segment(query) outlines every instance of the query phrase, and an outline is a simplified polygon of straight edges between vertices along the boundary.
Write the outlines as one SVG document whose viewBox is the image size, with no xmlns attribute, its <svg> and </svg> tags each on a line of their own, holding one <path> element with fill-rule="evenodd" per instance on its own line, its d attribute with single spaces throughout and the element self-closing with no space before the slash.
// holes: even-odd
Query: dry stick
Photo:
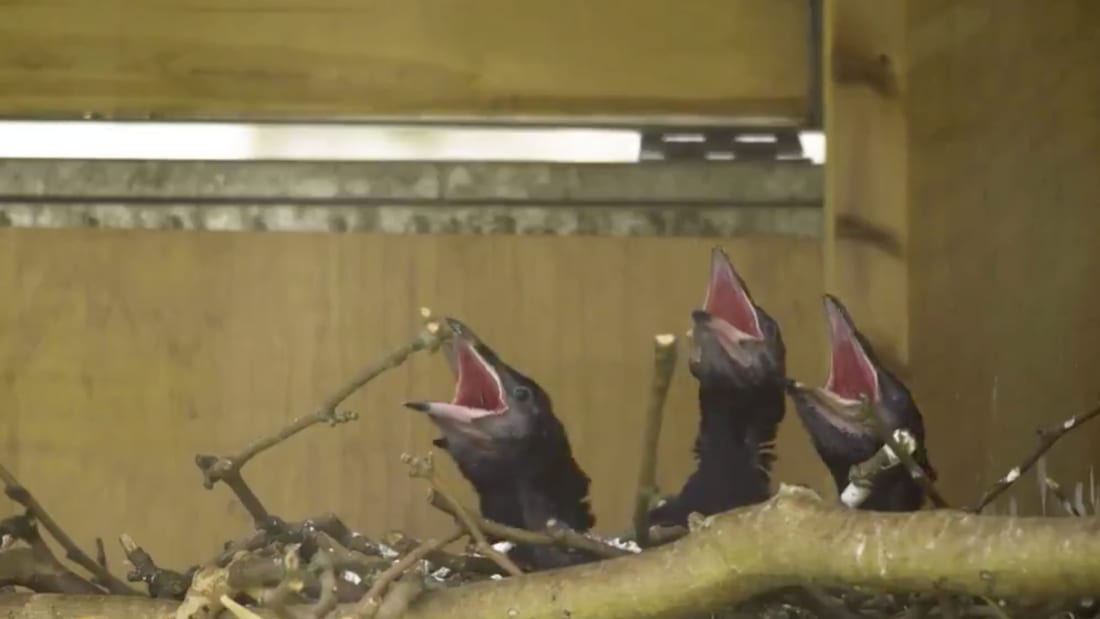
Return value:
<svg viewBox="0 0 1100 619">
<path fill-rule="evenodd" d="M 434 566 L 446 568 L 452 572 L 474 575 L 493 575 L 499 573 L 500 567 L 489 558 L 474 554 L 466 554 L 456 555 L 443 550 L 436 550 L 424 558 Z M 389 547 L 401 554 L 409 552 L 420 545 L 420 540 L 406 536 L 399 532 L 392 532 L 382 538 Z"/>
<path fill-rule="evenodd" d="M 114 576 L 78 547 L 35 498 L 4 466 L 0 464 L 0 477 L 5 487 L 5 493 L 10 499 L 23 506 L 35 520 L 41 523 L 66 552 L 66 557 L 87 570 L 113 594 L 139 595 L 139 593 Z"/>
<path fill-rule="evenodd" d="M 583 551 L 602 558 L 613 558 L 630 555 L 635 553 L 606 543 L 578 532 L 556 521 L 550 531 L 544 532 L 532 531 L 508 526 L 475 515 L 467 508 L 460 506 L 476 523 L 480 530 L 493 536 L 513 543 L 533 545 L 556 545 Z M 459 511 L 455 509 L 453 501 L 449 501 L 433 488 L 429 495 L 429 501 L 432 506 L 456 519 L 460 518 Z"/>
<path fill-rule="evenodd" d="M 885 423 L 879 410 L 879 406 L 873 403 L 865 396 L 860 397 L 865 413 L 865 417 L 882 440 L 908 470 L 911 476 L 922 488 L 935 507 L 940 508 L 946 508 L 950 506 L 939 493 L 923 468 L 913 457 L 908 450 L 897 441 Z"/>
<path fill-rule="evenodd" d="M 426 540 L 418 547 L 394 563 L 374 580 L 371 587 L 356 606 L 355 616 L 364 619 L 373 617 L 381 603 L 382 596 L 389 584 L 395 580 L 418 561 L 432 552 L 440 549 L 465 535 L 465 530 L 456 528 L 451 534 L 438 540 Z"/>
<path fill-rule="evenodd" d="M 299 545 L 293 545 L 288 548 L 283 557 L 284 574 L 282 579 L 276 587 L 267 591 L 261 596 L 263 605 L 269 608 L 283 619 L 294 619 L 294 615 L 287 606 L 292 597 L 304 588 L 305 575 L 301 567 L 298 552 Z"/>
<path fill-rule="evenodd" d="M 96 550 L 96 563 L 100 565 L 104 569 L 109 571 L 108 561 L 107 559 L 105 547 L 102 538 L 96 536 L 95 540 Z"/>
<path fill-rule="evenodd" d="M 389 586 L 378 608 L 375 619 L 402 619 L 406 614 L 411 604 L 423 594 L 426 588 L 423 578 L 412 572 L 407 572 Z"/>
<path fill-rule="evenodd" d="M 1045 490 L 1052 494 L 1059 503 L 1059 506 L 1070 516 L 1079 517 L 1082 515 L 1074 506 L 1072 502 L 1062 489 L 1061 485 L 1055 480 L 1049 477 L 1044 477 L 1043 482 Z"/>
<path fill-rule="evenodd" d="M 841 502 L 850 507 L 855 508 L 862 504 L 869 496 L 875 479 L 882 473 L 901 463 L 900 459 L 889 445 L 884 445 L 875 454 L 865 461 L 850 467 L 848 477 L 850 482 L 841 493 Z M 911 455 L 917 448 L 916 439 L 909 433 L 904 430 L 893 435 L 895 439 L 906 452 Z"/>
<path fill-rule="evenodd" d="M 512 576 L 521 576 L 523 572 L 506 554 L 496 551 L 486 538 L 478 523 L 445 486 L 439 478 L 434 469 L 431 453 L 421 458 L 415 457 L 405 452 L 401 457 L 402 462 L 410 466 L 410 476 L 423 478 L 428 481 L 432 488 L 450 506 L 456 517 L 474 541 L 477 549 L 481 554 L 490 558 Z"/>
<path fill-rule="evenodd" d="M 1058 424 L 1039 430 L 1038 434 L 1040 443 L 1034 452 L 1027 457 L 1021 464 L 1015 467 L 988 489 L 971 511 L 979 513 L 994 500 L 1009 488 L 1024 474 L 1034 467 L 1041 457 L 1048 451 L 1064 436 L 1076 428 L 1082 426 L 1087 422 L 1100 415 L 1100 404 L 1085 413 L 1073 416 Z"/>
<path fill-rule="evenodd" d="M 399 367 L 414 353 L 424 350 L 435 351 L 449 335 L 449 330 L 441 329 L 438 322 L 426 321 L 423 327 L 411 341 L 365 369 L 330 397 L 312 414 L 300 417 L 270 436 L 260 438 L 250 443 L 238 453 L 229 457 L 205 455 L 196 455 L 196 463 L 204 477 L 204 488 L 211 489 L 219 481 L 226 483 L 238 497 L 260 528 L 271 517 L 259 500 L 243 480 L 241 470 L 252 458 L 316 424 L 327 423 L 331 426 L 351 421 L 358 417 L 354 412 L 337 412 L 339 405 L 356 391 L 384 372 Z M 430 310 L 422 307 L 421 316 L 430 316 Z"/>
<path fill-rule="evenodd" d="M 312 619 L 324 619 L 337 605 L 337 583 L 333 558 L 327 550 L 322 548 L 317 550 L 311 562 L 311 568 L 322 570 L 319 577 L 320 585 L 320 596 L 318 602 L 313 608 L 311 613 Z"/>
<path fill-rule="evenodd" d="M 10 544 L 5 545 L 0 552 L 0 586 L 15 584 L 39 592 L 73 593 L 80 594 L 102 594 L 103 590 L 98 586 L 69 570 L 55 557 L 39 533 L 33 517 L 29 513 L 0 520 L 0 537 L 6 537 L 11 540 L 23 540 L 30 548 L 15 547 Z"/>
<path fill-rule="evenodd" d="M 652 500 L 657 493 L 656 480 L 657 453 L 663 414 L 663 410 L 675 368 L 677 355 L 676 336 L 671 334 L 655 335 L 654 348 L 654 373 L 652 377 L 649 407 L 647 411 L 643 434 L 642 457 L 637 486 L 633 522 L 636 540 L 639 546 L 646 547 L 650 545 L 649 528 L 649 513 Z"/>
<path fill-rule="evenodd" d="M 127 559 L 135 568 L 126 577 L 132 582 L 145 582 L 149 595 L 156 598 L 182 599 L 191 583 L 190 574 L 186 575 L 170 570 L 161 568 L 156 565 L 151 556 L 128 535 L 124 533 L 120 536 L 119 541 Z"/>
</svg>

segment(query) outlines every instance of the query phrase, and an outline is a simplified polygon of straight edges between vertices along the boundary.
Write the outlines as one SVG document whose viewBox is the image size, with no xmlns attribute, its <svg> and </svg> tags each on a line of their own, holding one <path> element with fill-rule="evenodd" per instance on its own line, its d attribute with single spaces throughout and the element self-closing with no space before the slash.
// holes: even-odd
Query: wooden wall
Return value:
<svg viewBox="0 0 1100 619">
<path fill-rule="evenodd" d="M 929 421 L 930 448 L 949 502 L 973 504 L 985 485 L 1002 476 L 1035 445 L 1034 430 L 1098 403 L 1100 391 L 1100 246 L 1094 241 L 1100 226 L 1100 113 L 1100 73 L 1084 69 L 1100 57 L 1100 4 L 1084 1 L 1030 2 L 1026 0 L 913 1 L 884 6 L 873 0 L 828 2 L 829 75 L 826 128 L 830 136 L 826 187 L 828 287 L 848 298 L 909 380 Z M 1100 463 L 1098 424 L 1067 440 L 1050 459 L 1050 474 L 1067 486 L 1088 479 L 1089 467 Z M 1025 509 L 1038 507 L 1036 481 L 1027 479 L 1014 491 Z"/>
<path fill-rule="evenodd" d="M 581 462 L 594 479 L 594 503 L 601 531 L 618 532 L 628 523 L 656 332 L 686 332 L 689 311 L 702 301 L 712 241 L 692 238 L 630 238 L 186 232 L 8 229 L 0 235 L 0 456 L 83 544 L 129 532 L 168 566 L 202 561 L 225 540 L 248 531 L 250 520 L 226 489 L 204 490 L 192 457 L 197 453 L 225 453 L 313 408 L 355 370 L 404 342 L 418 327 L 417 309 L 423 305 L 462 317 L 511 361 L 534 376 L 553 394 Z M 405 476 L 399 453 L 426 450 L 435 433 L 428 421 L 398 404 L 406 398 L 449 397 L 452 380 L 442 358 L 419 357 L 354 396 L 348 404 L 362 419 L 345 427 L 314 429 L 254 461 L 247 475 L 271 510 L 290 519 L 332 509 L 371 534 L 400 526 L 420 536 L 439 531 L 446 521 L 423 504 L 424 487 Z M 793 374 L 811 381 L 823 378 L 825 334 L 819 299 L 821 289 L 820 246 L 817 240 L 756 236 L 729 240 L 725 246 L 759 299 L 783 325 Z M 669 491 L 677 489 L 691 467 L 690 445 L 697 420 L 692 381 L 682 362 L 672 390 L 661 442 L 660 484 Z M 778 478 L 820 485 L 823 475 L 792 409 L 781 435 Z"/>
<path fill-rule="evenodd" d="M 810 85 L 809 4 L 804 0 L 693 0 L 688 6 L 676 0 L 477 0 L 326 0 L 145 1 L 141 0 L 10 0 L 0 3 L 0 115 L 129 117 L 348 118 L 371 116 L 562 117 L 668 114 L 754 117 L 792 123 L 806 118 Z"/>
</svg>

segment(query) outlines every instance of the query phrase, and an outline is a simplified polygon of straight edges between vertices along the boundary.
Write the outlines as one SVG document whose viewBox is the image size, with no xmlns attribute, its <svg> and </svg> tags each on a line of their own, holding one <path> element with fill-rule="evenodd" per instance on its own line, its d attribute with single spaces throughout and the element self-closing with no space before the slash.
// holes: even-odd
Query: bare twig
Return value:
<svg viewBox="0 0 1100 619">
<path fill-rule="evenodd" d="M 1021 476 L 1029 471 L 1062 437 L 1100 415 L 1100 404 L 1082 414 L 1075 415 L 1058 424 L 1038 430 L 1039 446 L 1018 465 L 987 489 L 978 502 L 970 511 L 979 513 L 999 496 L 1014 484 Z"/>
<path fill-rule="evenodd" d="M 537 545 L 556 545 L 583 551 L 602 558 L 613 558 L 633 554 L 630 550 L 622 549 L 571 529 L 555 520 L 545 533 L 507 526 L 478 516 L 472 516 L 473 512 L 467 508 L 459 506 L 474 519 L 481 530 L 494 537 L 518 544 Z M 429 501 L 432 506 L 457 519 L 459 515 L 452 502 L 447 500 L 438 492 L 433 489 L 429 495 Z"/>
<path fill-rule="evenodd" d="M 317 553 L 323 553 L 328 557 L 322 561 L 332 564 L 334 568 L 343 570 L 349 569 L 357 573 L 364 574 L 382 569 L 390 562 L 379 556 L 370 556 L 356 550 L 349 549 L 332 537 L 323 531 L 317 531 L 312 537 L 318 548 Z M 323 562 L 321 568 L 325 567 Z"/>
<path fill-rule="evenodd" d="M 358 416 L 352 412 L 338 412 L 337 408 L 353 393 L 384 372 L 400 366 L 414 353 L 424 350 L 435 351 L 449 334 L 449 330 L 441 329 L 438 322 L 428 320 L 413 339 L 405 345 L 387 355 L 361 372 L 327 399 L 314 413 L 298 418 L 273 434 L 251 442 L 235 455 L 229 456 L 196 455 L 196 463 L 204 477 L 204 487 L 211 489 L 219 481 L 226 483 L 239 498 L 259 526 L 270 518 L 268 513 L 255 495 L 242 480 L 241 470 L 252 458 L 314 425 L 327 423 L 332 426 L 354 420 Z M 430 310 L 423 308 L 420 314 L 430 316 Z"/>
<path fill-rule="evenodd" d="M 491 575 L 498 574 L 500 570 L 499 566 L 489 558 L 473 554 L 456 555 L 442 550 L 435 550 L 425 557 L 428 562 L 436 566 L 444 567 L 453 572 L 464 574 Z M 407 536 L 399 532 L 394 532 L 382 537 L 383 541 L 395 551 L 402 554 L 410 552 L 422 543 L 418 540 Z M 490 531 L 483 526 L 482 530 L 493 536 Z M 431 496 L 436 496 L 433 491 Z"/>
<path fill-rule="evenodd" d="M 311 561 L 311 570 L 320 571 L 319 581 L 320 587 L 320 594 L 318 602 L 313 608 L 311 614 L 312 619 L 324 619 L 337 605 L 337 583 L 333 558 L 326 549 L 321 548 L 316 551 Z"/>
<path fill-rule="evenodd" d="M 482 531 L 496 538 L 519 544 L 534 545 L 553 545 L 582 551 L 601 558 L 612 558 L 634 554 L 632 551 L 621 548 L 576 531 L 557 520 L 550 520 L 546 530 L 542 532 L 517 528 L 501 524 L 477 515 L 467 507 L 460 506 L 463 511 L 471 516 Z M 461 520 L 458 512 L 453 504 L 433 489 L 429 494 L 429 504 L 454 518 Z"/>
<path fill-rule="evenodd" d="M 406 453 L 401 456 L 402 462 L 410 466 L 410 475 L 422 478 L 429 482 L 432 488 L 453 511 L 452 512 L 474 541 L 479 553 L 490 558 L 512 576 L 518 576 L 523 574 L 522 570 L 506 555 L 495 550 L 486 538 L 478 523 L 445 486 L 435 472 L 430 453 L 421 458 Z"/>
<path fill-rule="evenodd" d="M 1074 506 L 1072 502 L 1062 489 L 1061 485 L 1055 480 L 1049 477 L 1044 477 L 1043 481 L 1045 487 L 1045 491 L 1049 491 L 1055 498 L 1058 502 L 1060 507 L 1065 511 L 1067 515 L 1078 517 L 1082 515 Z"/>
<path fill-rule="evenodd" d="M 361 534 L 350 529 L 342 520 L 332 513 L 327 513 L 304 521 L 298 525 L 293 525 L 291 529 L 300 528 L 303 534 L 312 531 L 322 531 L 345 548 L 369 556 L 381 556 L 381 552 L 377 544 Z"/>
<path fill-rule="evenodd" d="M 27 513 L 0 521 L 0 538 L 8 540 L 0 551 L 0 586 L 17 585 L 39 592 L 91 594 L 102 594 L 103 590 L 68 569 L 55 557 L 39 534 L 33 518 Z M 28 547 L 15 546 L 18 540 L 24 542 Z"/>
<path fill-rule="evenodd" d="M 648 533 L 651 543 L 655 546 L 663 545 L 677 540 L 687 535 L 689 532 L 686 527 L 672 525 L 674 526 L 651 526 Z"/>
<path fill-rule="evenodd" d="M 109 570 L 105 547 L 102 538 L 96 536 L 95 540 L 96 550 L 96 563 L 100 565 L 105 570 Z"/>
<path fill-rule="evenodd" d="M 676 336 L 671 334 L 663 334 L 655 336 L 654 349 L 654 373 L 652 377 L 650 399 L 644 426 L 640 471 L 637 486 L 633 522 L 637 543 L 642 547 L 650 546 L 649 531 L 649 513 L 652 501 L 658 492 L 655 481 L 656 475 L 658 445 L 663 415 L 663 410 L 675 368 L 677 355 Z"/>
<path fill-rule="evenodd" d="M 42 524 L 50 534 L 65 550 L 67 558 L 88 571 L 111 592 L 116 594 L 137 595 L 136 591 L 117 578 L 78 547 L 28 490 L 14 476 L 8 469 L 0 465 L 0 477 L 5 487 L 5 493 L 10 499 L 23 506 L 34 519 Z"/>
<path fill-rule="evenodd" d="M 238 603 L 226 594 L 222 594 L 219 599 L 222 605 L 233 615 L 238 619 L 262 619 L 260 615 Z"/>
<path fill-rule="evenodd" d="M 290 603 L 305 586 L 305 574 L 301 567 L 301 559 L 298 553 L 299 545 L 293 544 L 288 546 L 283 556 L 284 573 L 281 582 L 274 588 L 266 591 L 261 595 L 260 602 L 266 607 L 272 609 L 281 619 L 296 619 L 289 608 Z"/>
<path fill-rule="evenodd" d="M 409 607 L 425 590 L 424 579 L 416 574 L 408 571 L 391 584 L 383 598 L 375 619 L 400 619 L 404 617 Z"/>
<path fill-rule="evenodd" d="M 920 486 L 934 506 L 938 508 L 946 508 L 950 506 L 939 493 L 924 469 L 905 448 L 895 438 L 893 434 L 884 422 L 878 405 L 874 404 L 865 396 L 860 397 L 865 413 L 864 417 L 882 440 L 890 449 L 907 469 L 914 480 Z"/>
<path fill-rule="evenodd" d="M 841 502 L 849 507 L 856 508 L 868 498 L 875 479 L 878 475 L 901 463 L 900 458 L 889 445 L 884 444 L 871 458 L 850 468 L 849 473 L 849 484 L 841 494 Z M 917 447 L 916 439 L 907 431 L 902 428 L 893 433 L 893 438 L 908 454 L 912 455 Z"/>
<path fill-rule="evenodd" d="M 133 565 L 134 569 L 127 575 L 127 579 L 132 582 L 145 582 L 150 596 L 158 598 L 183 599 L 190 584 L 193 571 L 186 575 L 170 570 L 161 568 L 156 565 L 151 556 L 128 535 L 124 533 L 120 537 L 119 542 L 128 561 Z"/>
<path fill-rule="evenodd" d="M 369 619 L 377 613 L 382 602 L 383 596 L 388 586 L 405 572 L 430 553 L 443 547 L 461 537 L 466 533 L 461 529 L 456 529 L 452 534 L 438 540 L 427 540 L 415 549 L 394 563 L 374 580 L 371 587 L 357 606 L 355 615 L 361 619 Z"/>
</svg>

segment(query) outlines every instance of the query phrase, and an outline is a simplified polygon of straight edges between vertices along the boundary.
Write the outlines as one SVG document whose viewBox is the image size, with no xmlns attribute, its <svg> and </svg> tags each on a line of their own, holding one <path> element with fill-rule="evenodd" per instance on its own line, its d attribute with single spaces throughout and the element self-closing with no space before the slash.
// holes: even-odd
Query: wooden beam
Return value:
<svg viewBox="0 0 1100 619">
<path fill-rule="evenodd" d="M 13 0 L 0 4 L 0 116 L 57 116 L 249 118 L 481 117 L 607 117 L 619 115 L 744 118 L 757 122 L 800 123 L 809 108 L 809 6 L 807 0 L 637 0 L 630 2 L 579 0 L 331 0 L 321 3 L 305 0 L 169 0 L 161 1 Z"/>
<path fill-rule="evenodd" d="M 826 151 L 824 260 L 826 288 L 841 298 L 892 369 L 905 377 L 908 363 L 908 265 L 906 257 L 908 216 L 907 137 L 905 110 L 900 96 L 903 73 L 897 69 L 905 66 L 905 5 L 899 2 L 882 3 L 876 0 L 825 0 L 825 111 Z"/>
</svg>

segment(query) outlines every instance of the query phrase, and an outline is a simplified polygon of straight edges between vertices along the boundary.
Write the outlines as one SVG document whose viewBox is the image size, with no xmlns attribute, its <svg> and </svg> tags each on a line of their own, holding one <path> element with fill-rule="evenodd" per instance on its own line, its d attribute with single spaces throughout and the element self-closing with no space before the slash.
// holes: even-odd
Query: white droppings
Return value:
<svg viewBox="0 0 1100 619">
<path fill-rule="evenodd" d="M 1076 425 L 1077 421 L 1077 417 L 1073 416 L 1065 421 L 1063 424 L 1063 429 L 1067 431 L 1072 429 Z"/>
<path fill-rule="evenodd" d="M 1019 478 L 1021 474 L 1020 467 L 1015 467 L 1008 472 L 1004 478 L 1002 482 L 1009 484 L 1013 483 Z"/>
<path fill-rule="evenodd" d="M 362 578 L 356 573 L 350 570 L 344 570 L 341 574 L 341 576 L 345 581 L 356 585 L 361 584 Z"/>
<path fill-rule="evenodd" d="M 498 552 L 503 553 L 507 553 L 514 548 L 514 544 L 510 542 L 506 541 L 500 541 L 492 544 L 492 548 Z"/>
<path fill-rule="evenodd" d="M 385 544 L 379 544 L 378 547 L 382 557 L 388 559 L 392 559 L 396 558 L 401 555 L 397 551 Z"/>
<path fill-rule="evenodd" d="M 634 540 L 623 540 L 619 538 L 613 538 L 600 540 L 609 545 L 622 550 L 634 553 L 640 553 L 642 549 Z"/>
<path fill-rule="evenodd" d="M 513 608 L 509 608 L 506 614 L 510 617 L 515 617 L 519 614 L 517 609 Z"/>
<path fill-rule="evenodd" d="M 492 574 L 490 577 L 491 580 L 502 580 L 503 576 L 500 574 Z"/>
</svg>

